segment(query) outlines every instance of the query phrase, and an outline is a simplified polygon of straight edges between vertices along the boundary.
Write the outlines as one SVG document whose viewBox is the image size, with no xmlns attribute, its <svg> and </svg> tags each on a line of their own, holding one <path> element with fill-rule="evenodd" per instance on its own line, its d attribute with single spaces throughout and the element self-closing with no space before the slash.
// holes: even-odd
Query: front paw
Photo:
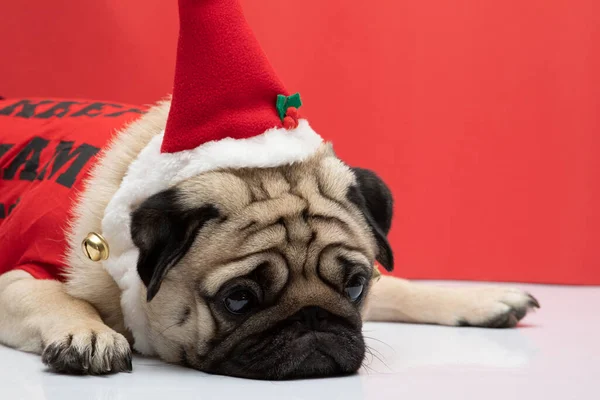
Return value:
<svg viewBox="0 0 600 400">
<path fill-rule="evenodd" d="M 42 352 L 42 361 L 54 371 L 69 374 L 104 374 L 120 372 L 130 372 L 132 368 L 132 358 L 130 346 L 125 337 L 106 327 L 98 329 L 84 329 L 65 334 L 58 339 L 50 342 Z"/>
<path fill-rule="evenodd" d="M 530 294 L 517 289 L 499 288 L 478 288 L 469 293 L 469 304 L 457 318 L 455 324 L 459 326 L 469 326 L 493 328 L 508 328 L 516 326 L 519 321 L 524 318 L 529 311 L 540 307 L 539 302 Z"/>
</svg>

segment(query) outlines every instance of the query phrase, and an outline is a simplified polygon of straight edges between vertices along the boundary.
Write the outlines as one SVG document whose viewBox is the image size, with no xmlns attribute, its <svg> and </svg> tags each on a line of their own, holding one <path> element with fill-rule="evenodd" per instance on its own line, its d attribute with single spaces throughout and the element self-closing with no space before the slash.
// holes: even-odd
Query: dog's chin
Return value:
<svg viewBox="0 0 600 400">
<path fill-rule="evenodd" d="M 353 374 L 360 368 L 365 354 L 365 345 L 360 329 L 353 328 L 342 324 L 332 324 L 325 330 L 308 329 L 302 325 L 292 323 L 282 328 L 280 324 L 278 328 L 248 337 L 236 346 L 222 362 L 216 364 L 213 373 L 246 378 L 268 380 L 285 380 L 337 376 Z"/>
</svg>

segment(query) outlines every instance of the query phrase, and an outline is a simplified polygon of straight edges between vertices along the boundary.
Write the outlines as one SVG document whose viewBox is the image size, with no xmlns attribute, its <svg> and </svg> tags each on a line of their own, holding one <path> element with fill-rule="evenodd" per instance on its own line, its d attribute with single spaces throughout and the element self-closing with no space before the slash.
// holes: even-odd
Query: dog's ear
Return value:
<svg viewBox="0 0 600 400">
<path fill-rule="evenodd" d="M 378 247 L 377 261 L 388 271 L 392 271 L 394 266 L 393 254 L 387 239 L 387 235 L 391 227 L 393 212 L 393 198 L 390 190 L 383 180 L 372 171 L 360 168 L 351 168 L 355 175 L 357 184 L 350 187 L 348 191 L 348 199 L 353 203 L 361 210 L 370 226 L 376 240 Z"/>
<path fill-rule="evenodd" d="M 147 301 L 151 301 L 160 288 L 163 279 L 169 270 L 181 260 L 192 244 L 199 230 L 209 221 L 220 216 L 216 206 L 208 205 L 193 209 L 185 209 L 180 203 L 177 189 L 170 189 L 159 193 L 148 198 L 132 213 L 131 234 L 134 244 L 139 248 L 139 256 L 137 266 L 138 273 L 147 288 Z"/>
</svg>

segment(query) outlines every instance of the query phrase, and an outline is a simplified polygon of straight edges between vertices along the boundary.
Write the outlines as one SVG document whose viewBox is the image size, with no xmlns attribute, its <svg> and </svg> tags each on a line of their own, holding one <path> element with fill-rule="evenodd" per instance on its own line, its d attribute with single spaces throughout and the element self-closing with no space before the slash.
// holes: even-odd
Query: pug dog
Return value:
<svg viewBox="0 0 600 400">
<path fill-rule="evenodd" d="M 361 329 L 364 320 L 500 328 L 514 327 L 539 302 L 525 291 L 501 287 L 447 288 L 416 283 L 379 273 L 377 265 L 391 272 L 395 261 L 387 237 L 392 224 L 393 197 L 390 190 L 374 171 L 350 166 L 338 158 L 329 143 L 312 140 L 305 122 L 297 117 L 296 96 L 277 97 L 279 116 L 258 106 L 247 123 L 252 125 L 257 114 L 281 119 L 281 127 L 267 135 L 282 135 L 284 142 L 309 137 L 310 154 L 276 165 L 254 162 L 265 153 L 252 150 L 263 141 L 253 142 L 239 153 L 237 144 L 228 143 L 229 164 L 216 168 L 173 167 L 172 159 L 140 163 L 157 142 L 165 152 L 167 137 L 175 128 L 189 84 L 177 86 L 178 72 L 173 97 L 160 102 L 118 131 L 99 153 L 61 141 L 52 159 L 42 168 L 36 146 L 49 141 L 38 136 L 19 148 L 0 137 L 0 164 L 5 184 L 15 178 L 27 185 L 13 205 L 4 202 L 0 228 L 0 343 L 38 355 L 51 370 L 73 374 L 103 374 L 132 371 L 132 347 L 141 353 L 155 355 L 165 361 L 216 374 L 248 378 L 275 380 L 343 375 L 357 372 L 365 359 L 365 344 Z M 9 132 L 3 124 L 9 117 L 40 121 L 48 128 L 49 123 L 43 118 L 89 120 L 96 124 L 130 109 L 64 102 L 55 102 L 0 104 L 0 132 Z M 235 31 L 241 12 L 233 0 L 180 0 L 181 25 L 188 23 L 196 29 L 210 29 L 210 24 L 195 14 L 220 15 L 215 32 L 223 33 L 220 24 L 231 16 L 226 34 L 235 33 L 237 41 L 214 41 L 231 47 L 247 34 L 246 26 Z M 79 193 L 69 194 L 69 216 L 57 211 L 58 188 L 44 193 L 34 189 L 50 178 L 66 187 L 74 178 L 68 173 L 84 159 L 92 164 Z M 64 242 L 65 257 L 53 263 L 42 257 Z M 190 54 L 181 34 L 177 70 L 183 69 L 182 53 Z M 195 131 L 184 114 L 184 141 Z M 305 143 L 296 140 L 297 145 L 280 148 L 281 153 L 292 154 Z M 60 263 L 58 280 L 42 271 Z M 210 33 L 202 32 L 203 48 L 211 47 Z M 168 177 L 179 177 L 175 184 L 164 185 Z M 243 62 L 242 69 L 260 57 L 252 57 Z M 213 85 L 214 74 L 201 87 Z M 195 63 L 191 74 L 202 74 Z M 237 165 L 246 156 L 250 165 Z M 261 79 L 251 76 L 249 86 Z"/>
<path fill-rule="evenodd" d="M 161 359 L 208 372 L 249 378 L 283 379 L 356 373 L 364 360 L 365 346 L 361 331 L 363 320 L 503 328 L 515 326 L 531 308 L 540 306 L 532 296 L 518 289 L 496 288 L 445 288 L 416 283 L 389 276 L 376 277 L 375 261 L 388 270 L 393 269 L 393 255 L 386 237 L 391 227 L 393 203 L 390 190 L 378 176 L 368 169 L 351 168 L 337 157 L 329 144 L 323 144 L 314 156 L 301 163 L 273 168 L 230 169 L 203 173 L 145 199 L 132 213 L 131 235 L 140 252 L 136 267 L 145 288 L 138 295 L 144 299 L 142 312 L 148 317 L 148 338 Z M 137 154 L 165 125 L 171 101 L 160 103 L 122 132 L 96 163 L 85 190 L 77 200 L 74 221 L 67 234 L 66 281 L 38 280 L 23 270 L 9 271 L 0 276 L 0 343 L 42 355 L 42 361 L 54 370 L 69 373 L 101 374 L 131 370 L 131 333 L 123 323 L 120 288 L 104 268 L 86 258 L 81 249 L 81 239 L 91 232 L 101 231 L 101 217 Z"/>
</svg>

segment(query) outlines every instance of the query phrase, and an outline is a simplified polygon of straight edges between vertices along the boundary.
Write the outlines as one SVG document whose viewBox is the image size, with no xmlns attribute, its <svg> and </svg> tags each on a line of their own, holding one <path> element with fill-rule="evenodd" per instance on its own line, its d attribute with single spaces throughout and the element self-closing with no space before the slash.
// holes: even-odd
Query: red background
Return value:
<svg viewBox="0 0 600 400">
<path fill-rule="evenodd" d="M 351 163 L 375 169 L 390 183 L 396 198 L 396 217 L 391 239 L 397 257 L 396 274 L 411 278 L 438 278 L 522 281 L 600 285 L 600 3 L 596 0 L 516 0 L 494 1 L 466 0 L 378 0 L 368 1 L 330 0 L 244 0 L 247 17 L 289 90 L 302 92 L 305 113 L 322 136 L 334 141 L 338 154 Z M 93 98 L 135 103 L 151 103 L 171 91 L 177 28 L 176 2 L 160 0 L 30 1 L 3 2 L 0 29 L 0 96 L 53 96 Z"/>
</svg>

